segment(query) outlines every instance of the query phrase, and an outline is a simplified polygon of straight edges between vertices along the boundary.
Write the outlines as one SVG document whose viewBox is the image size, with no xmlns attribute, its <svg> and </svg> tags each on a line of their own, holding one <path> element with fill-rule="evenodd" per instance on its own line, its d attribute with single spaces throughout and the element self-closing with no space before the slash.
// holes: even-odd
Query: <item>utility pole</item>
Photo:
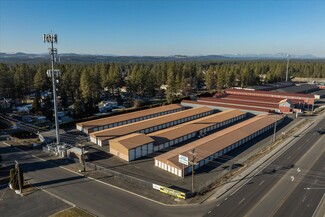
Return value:
<svg viewBox="0 0 325 217">
<path fill-rule="evenodd" d="M 60 144 L 59 127 L 58 117 L 57 112 L 58 114 L 57 104 L 56 81 L 56 77 L 59 76 L 59 72 L 57 69 L 55 72 L 54 67 L 55 57 L 57 54 L 57 49 L 52 45 L 55 43 L 57 43 L 57 34 L 43 34 L 43 39 L 44 43 L 51 43 L 51 48 L 49 48 L 49 53 L 51 56 L 51 64 L 52 68 L 51 69 L 50 76 L 52 77 L 53 93 L 54 109 L 55 117 L 56 137 L 56 144 L 58 145 Z"/>
<path fill-rule="evenodd" d="M 287 62 L 286 75 L 286 82 L 288 82 L 288 72 L 289 64 L 290 54 L 287 54 Z"/>
<path fill-rule="evenodd" d="M 193 149 L 188 153 L 192 155 L 192 157 L 190 161 L 188 162 L 191 164 L 192 172 L 192 194 L 194 194 L 194 165 L 197 165 L 196 161 L 195 163 L 196 157 L 195 148 Z"/>
</svg>

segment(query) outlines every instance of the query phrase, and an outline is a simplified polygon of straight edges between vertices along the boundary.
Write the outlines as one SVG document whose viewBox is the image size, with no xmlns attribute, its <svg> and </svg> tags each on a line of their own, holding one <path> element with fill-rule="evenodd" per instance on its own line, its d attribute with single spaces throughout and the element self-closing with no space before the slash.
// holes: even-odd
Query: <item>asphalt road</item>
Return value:
<svg viewBox="0 0 325 217">
<path fill-rule="evenodd" d="M 194 217 L 207 215 L 208 216 L 243 216 L 250 212 L 255 213 L 256 205 L 261 201 L 267 201 L 266 195 L 272 194 L 271 189 L 284 178 L 287 182 L 291 178 L 288 174 L 297 169 L 296 164 L 305 154 L 309 150 L 320 141 L 321 136 L 313 133 L 322 126 L 325 129 L 325 120 L 322 120 L 318 125 L 313 128 L 304 136 L 270 165 L 255 176 L 246 184 L 233 194 L 225 197 L 221 201 L 217 200 L 207 204 L 177 207 L 161 205 L 143 198 L 128 193 L 71 172 L 59 167 L 49 162 L 44 161 L 10 147 L 6 147 L 8 158 L 15 159 L 21 163 L 22 167 L 25 172 L 25 176 L 32 179 L 32 183 L 48 192 L 74 204 L 98 216 L 106 216 L 137 217 L 156 216 L 154 217 L 183 216 Z M 301 181 L 307 179 L 315 180 L 309 177 L 315 174 L 319 174 L 319 169 L 323 170 L 321 162 L 324 158 L 323 153 L 320 157 L 313 159 L 314 163 L 310 166 L 310 170 L 306 167 L 301 167 L 303 172 L 307 174 L 303 177 L 296 179 L 295 186 L 306 187 L 302 184 L 308 183 L 310 188 L 316 186 L 309 182 Z M 284 210 L 288 207 L 293 207 L 295 202 L 295 195 L 300 194 L 298 187 L 294 187 L 286 199 L 273 213 L 278 216 L 290 216 L 292 212 Z M 315 193 L 311 190 L 304 190 L 308 195 L 313 205 L 308 214 L 314 212 L 319 202 L 322 195 L 321 193 Z M 318 176 L 319 183 L 323 183 L 323 175 Z M 296 216 L 305 216 L 302 212 L 298 212 Z M 1 143 L 0 148 L 5 147 Z"/>
<path fill-rule="evenodd" d="M 305 217 L 312 216 L 323 195 L 325 192 L 324 188 L 325 184 L 324 162 L 324 139 L 325 135 L 319 135 L 315 132 L 321 128 L 325 128 L 325 119 L 323 119 L 307 133 L 303 136 L 285 152 L 267 167 L 254 176 L 248 183 L 229 195 L 222 198 L 214 209 L 210 210 L 206 216 L 267 216 L 298 216 Z M 312 189 L 308 190 L 303 189 L 308 187 L 313 188 L 318 183 L 317 187 L 322 186 L 324 189 L 315 189 L 314 194 Z M 294 182 L 291 181 L 291 176 L 294 176 Z M 301 202 L 307 204 L 300 205 Z"/>
<path fill-rule="evenodd" d="M 7 158 L 15 159 L 19 161 L 25 173 L 25 177 L 31 178 L 31 182 L 38 187 L 44 189 L 48 192 L 56 195 L 64 200 L 68 201 L 79 207 L 88 211 L 98 216 L 140 217 L 153 216 L 161 217 L 166 216 L 202 216 L 212 205 L 180 207 L 174 207 L 164 206 L 140 197 L 128 193 L 84 177 L 61 168 L 50 163 L 31 156 L 10 147 L 6 147 Z M 0 144 L 0 148 L 4 148 L 4 144 Z"/>
<path fill-rule="evenodd" d="M 311 169 L 311 172 L 308 172 L 305 178 L 299 184 L 283 204 L 274 215 L 279 217 L 284 216 L 313 216 L 318 205 L 321 199 L 325 193 L 325 164 L 324 141 L 322 141 L 322 145 L 323 151 L 320 157 Z M 322 214 L 325 216 L 325 213 Z"/>
</svg>

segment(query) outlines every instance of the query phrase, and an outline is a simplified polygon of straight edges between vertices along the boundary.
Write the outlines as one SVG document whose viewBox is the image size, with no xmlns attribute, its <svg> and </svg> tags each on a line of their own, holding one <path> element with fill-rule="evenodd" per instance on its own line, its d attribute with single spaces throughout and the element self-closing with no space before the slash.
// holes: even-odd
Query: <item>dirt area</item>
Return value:
<svg viewBox="0 0 325 217">
<path fill-rule="evenodd" d="M 70 208 L 66 210 L 57 213 L 55 214 L 49 216 L 51 217 L 93 217 L 95 216 L 78 208 L 74 207 L 72 208 Z"/>
</svg>

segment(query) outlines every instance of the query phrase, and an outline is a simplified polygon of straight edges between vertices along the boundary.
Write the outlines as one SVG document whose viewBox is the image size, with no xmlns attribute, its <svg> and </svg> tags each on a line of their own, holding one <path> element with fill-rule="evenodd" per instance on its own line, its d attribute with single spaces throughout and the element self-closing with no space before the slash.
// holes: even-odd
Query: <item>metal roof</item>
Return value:
<svg viewBox="0 0 325 217">
<path fill-rule="evenodd" d="M 200 130 L 216 124 L 244 114 L 246 113 L 239 110 L 229 110 L 227 111 L 226 111 L 215 114 L 186 123 L 173 127 L 162 130 L 148 134 L 148 135 L 156 140 L 164 140 L 169 141 L 183 136 Z"/>
<path fill-rule="evenodd" d="M 189 152 L 194 149 L 196 154 L 196 162 L 197 162 L 229 146 L 242 139 L 275 122 L 275 120 L 281 120 L 284 116 L 280 115 L 262 114 L 247 120 L 218 132 L 175 149 L 155 157 L 155 159 L 170 165 L 174 165 L 180 169 L 184 166 L 178 162 L 178 157 L 180 154 L 187 157 L 191 159 L 192 156 Z"/>
<path fill-rule="evenodd" d="M 291 93 L 280 92 L 268 91 L 253 91 L 249 90 L 235 89 L 226 89 L 225 92 L 228 93 L 235 93 L 235 92 L 239 93 L 256 94 L 263 95 L 267 96 L 274 95 L 281 97 L 289 97 L 287 96 L 293 97 L 313 98 L 312 99 L 314 98 L 313 95 L 309 94 L 305 94 Z"/>
<path fill-rule="evenodd" d="M 103 140 L 103 138 L 105 138 L 104 140 L 136 132 L 138 132 L 141 130 L 167 123 L 177 120 L 181 119 L 206 112 L 210 112 L 214 111 L 213 109 L 206 107 L 201 107 L 199 108 L 193 108 L 182 111 L 175 113 L 168 114 L 166 115 L 153 118 L 137 122 L 124 125 L 96 132 L 90 134 L 91 137 L 98 137 L 99 140 Z"/>
<path fill-rule="evenodd" d="M 265 108 L 251 107 L 249 107 L 241 105 L 234 105 L 222 103 L 214 102 L 206 102 L 202 101 L 198 102 L 199 101 L 186 100 L 182 100 L 182 102 L 180 102 L 186 106 L 194 105 L 207 106 L 216 108 L 216 109 L 220 107 L 220 108 L 235 109 L 240 109 L 245 111 L 249 111 L 266 112 L 270 112 L 270 110 Z"/>
<path fill-rule="evenodd" d="M 77 123 L 77 125 L 81 126 L 84 128 L 92 128 L 100 126 L 108 125 L 110 124 L 128 120 L 153 114 L 160 113 L 166 111 L 182 108 L 182 106 L 178 104 L 170 104 L 172 105 L 161 106 L 149 109 L 142 110 L 114 116 L 99 119 L 83 122 Z"/>
<path fill-rule="evenodd" d="M 138 133 L 134 133 L 132 134 L 131 134 L 114 139 L 113 138 L 110 142 L 114 143 L 118 143 L 123 146 L 127 149 L 131 149 L 150 143 L 155 141 L 150 137 L 144 134 Z"/>
<path fill-rule="evenodd" d="M 232 118 L 245 114 L 246 113 L 239 110 L 228 110 L 230 111 L 225 111 L 192 121 L 172 127 L 154 132 L 146 135 L 137 133 L 135 133 L 120 137 L 119 138 L 110 140 L 110 142 L 118 142 L 122 145 L 128 149 L 135 148 L 147 144 L 152 141 L 155 141 L 155 146 L 165 142 L 181 137 L 208 127 L 218 123 L 223 122 Z M 130 142 L 130 144 L 127 143 Z"/>
<path fill-rule="evenodd" d="M 237 106 L 243 106 L 247 107 L 267 109 L 271 110 L 278 109 L 279 105 L 279 104 L 270 103 L 264 102 L 254 102 L 238 100 L 232 99 L 234 100 L 226 100 L 222 98 L 204 97 L 197 99 L 198 102 L 210 102 L 215 103 L 226 104 Z"/>
</svg>

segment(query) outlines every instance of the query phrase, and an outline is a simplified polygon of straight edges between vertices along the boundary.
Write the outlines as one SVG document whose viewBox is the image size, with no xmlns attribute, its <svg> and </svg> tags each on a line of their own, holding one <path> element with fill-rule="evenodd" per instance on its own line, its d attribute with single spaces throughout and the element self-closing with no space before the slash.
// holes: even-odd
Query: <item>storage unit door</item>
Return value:
<svg viewBox="0 0 325 217">
<path fill-rule="evenodd" d="M 147 145 L 143 145 L 142 148 L 142 156 L 146 156 L 147 154 Z"/>
<path fill-rule="evenodd" d="M 131 149 L 130 151 L 129 149 L 129 161 L 131 161 L 135 159 L 135 149 Z"/>
<path fill-rule="evenodd" d="M 137 147 L 136 150 L 136 156 L 135 157 L 136 159 L 141 157 L 141 147 Z"/>
</svg>

